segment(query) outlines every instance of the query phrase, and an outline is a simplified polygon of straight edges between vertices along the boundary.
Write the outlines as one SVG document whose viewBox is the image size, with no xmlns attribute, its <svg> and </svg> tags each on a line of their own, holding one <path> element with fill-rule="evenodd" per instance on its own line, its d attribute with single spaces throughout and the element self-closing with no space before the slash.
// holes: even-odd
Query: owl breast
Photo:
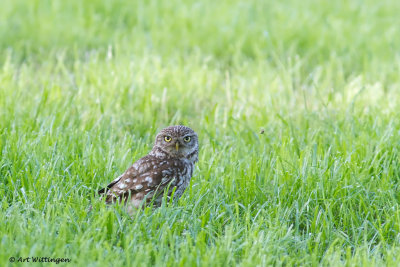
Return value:
<svg viewBox="0 0 400 267">
<path fill-rule="evenodd" d="M 171 182 L 168 189 L 168 193 L 167 195 L 168 199 L 173 195 L 174 200 L 178 200 L 183 194 L 185 190 L 188 186 L 190 182 L 193 173 L 194 167 L 194 163 L 193 163 L 186 159 L 181 159 L 179 164 L 181 167 L 176 169 L 176 172 L 170 176 Z M 154 200 L 154 206 L 161 206 L 163 198 L 163 194 L 158 194 Z M 154 191 L 147 196 L 149 202 L 153 196 Z M 164 187 L 160 187 L 160 191 L 161 193 Z M 166 183 L 164 188 L 168 187 Z"/>
<path fill-rule="evenodd" d="M 176 189 L 174 194 L 174 198 L 177 199 L 179 199 L 182 195 L 185 190 L 188 186 L 190 182 L 190 180 L 192 176 L 194 166 L 193 163 L 186 162 L 184 170 L 181 174 L 180 177 L 175 177 L 179 179 L 175 182 Z"/>
</svg>

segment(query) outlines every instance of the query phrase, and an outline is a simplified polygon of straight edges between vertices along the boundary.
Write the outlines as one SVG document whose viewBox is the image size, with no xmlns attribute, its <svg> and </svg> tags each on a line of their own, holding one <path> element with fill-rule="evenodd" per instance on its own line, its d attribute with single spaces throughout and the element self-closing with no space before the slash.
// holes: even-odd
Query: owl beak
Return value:
<svg viewBox="0 0 400 267">
<path fill-rule="evenodd" d="M 176 147 L 176 151 L 180 150 L 179 149 L 179 142 L 176 142 L 176 146 L 174 147 Z"/>
</svg>

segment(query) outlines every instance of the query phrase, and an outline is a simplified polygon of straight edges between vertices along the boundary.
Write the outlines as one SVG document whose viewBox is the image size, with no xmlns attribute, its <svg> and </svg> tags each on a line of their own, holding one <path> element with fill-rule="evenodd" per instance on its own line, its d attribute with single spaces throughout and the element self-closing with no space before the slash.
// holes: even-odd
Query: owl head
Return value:
<svg viewBox="0 0 400 267">
<path fill-rule="evenodd" d="M 162 130 L 157 134 L 153 150 L 160 150 L 164 153 L 173 158 L 185 158 L 193 162 L 196 162 L 198 158 L 198 137 L 196 133 L 191 128 L 181 125 L 176 126 L 170 126 Z"/>
</svg>

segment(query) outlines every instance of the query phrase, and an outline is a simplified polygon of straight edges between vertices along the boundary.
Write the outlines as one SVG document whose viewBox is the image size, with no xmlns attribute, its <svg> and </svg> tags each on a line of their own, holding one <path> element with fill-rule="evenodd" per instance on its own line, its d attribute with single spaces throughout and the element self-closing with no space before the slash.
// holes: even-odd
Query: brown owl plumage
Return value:
<svg viewBox="0 0 400 267">
<path fill-rule="evenodd" d="M 167 196 L 171 196 L 174 191 L 174 198 L 179 198 L 189 184 L 194 169 L 194 165 L 198 160 L 198 137 L 196 133 L 188 127 L 179 125 L 167 127 L 159 132 L 156 137 L 155 143 L 150 153 L 138 160 L 120 176 L 117 178 L 106 187 L 98 191 L 100 195 L 105 196 L 106 203 L 113 203 L 117 201 L 124 201 L 130 210 L 146 205 L 153 201 L 154 206 L 160 206 L 162 201 L 164 191 L 168 188 Z"/>
</svg>

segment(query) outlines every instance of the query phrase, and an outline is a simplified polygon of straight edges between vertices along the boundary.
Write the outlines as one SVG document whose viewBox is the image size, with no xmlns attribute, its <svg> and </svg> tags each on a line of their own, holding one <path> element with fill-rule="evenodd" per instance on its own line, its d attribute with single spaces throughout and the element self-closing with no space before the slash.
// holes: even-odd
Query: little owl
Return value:
<svg viewBox="0 0 400 267">
<path fill-rule="evenodd" d="M 99 194 L 105 196 L 106 203 L 113 203 L 117 201 L 124 201 L 130 211 L 153 202 L 154 206 L 160 206 L 162 201 L 164 191 L 168 189 L 167 194 L 169 198 L 172 194 L 175 199 L 180 198 L 186 188 L 189 184 L 193 171 L 194 165 L 198 160 L 198 136 L 190 127 L 180 126 L 171 126 L 162 130 L 157 134 L 154 145 L 149 154 L 143 157 L 138 160 L 120 176 L 113 181 L 105 188 L 98 191 Z"/>
</svg>

